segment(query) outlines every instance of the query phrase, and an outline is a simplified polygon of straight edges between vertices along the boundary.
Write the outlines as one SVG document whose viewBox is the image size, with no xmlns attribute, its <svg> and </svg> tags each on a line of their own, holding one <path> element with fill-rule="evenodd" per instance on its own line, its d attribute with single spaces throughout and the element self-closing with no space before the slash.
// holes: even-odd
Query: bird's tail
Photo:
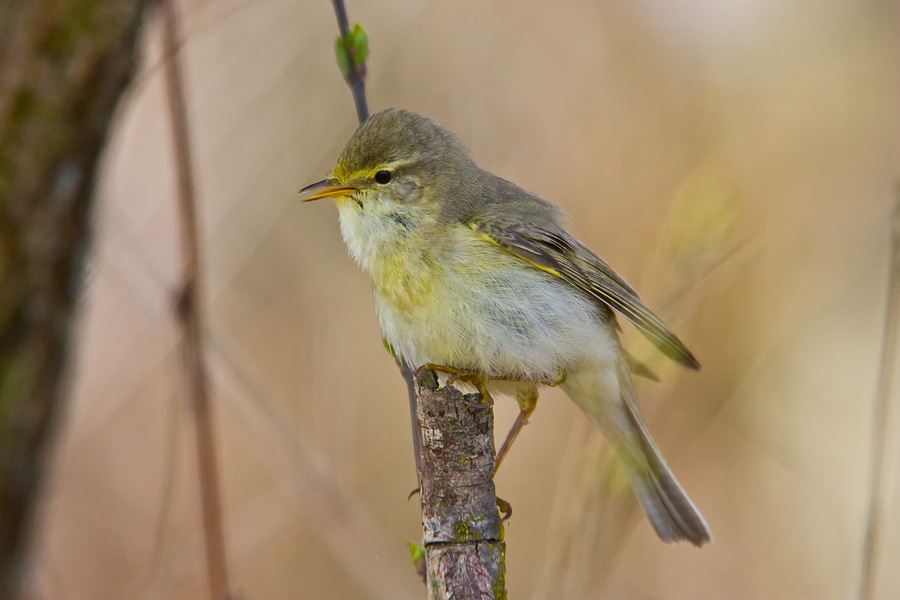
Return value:
<svg viewBox="0 0 900 600">
<path fill-rule="evenodd" d="M 711 540 L 711 534 L 704 519 L 678 482 L 656 447 L 636 406 L 626 401 L 627 413 L 633 427 L 632 431 L 640 447 L 639 454 L 628 444 L 619 445 L 619 452 L 638 500 L 658 536 L 665 542 L 687 541 L 699 547 Z"/>
<path fill-rule="evenodd" d="M 605 399 L 589 398 L 583 394 L 584 388 L 576 384 L 575 389 L 565 389 L 571 397 L 603 432 L 615 449 L 629 477 L 630 483 L 643 510 L 657 534 L 662 540 L 668 543 L 686 541 L 699 547 L 711 540 L 711 533 L 702 516 L 679 484 L 654 443 L 640 413 L 626 360 L 620 360 L 617 371 L 618 398 L 612 398 L 616 391 L 610 390 Z M 599 390 L 592 385 L 595 395 Z"/>
</svg>

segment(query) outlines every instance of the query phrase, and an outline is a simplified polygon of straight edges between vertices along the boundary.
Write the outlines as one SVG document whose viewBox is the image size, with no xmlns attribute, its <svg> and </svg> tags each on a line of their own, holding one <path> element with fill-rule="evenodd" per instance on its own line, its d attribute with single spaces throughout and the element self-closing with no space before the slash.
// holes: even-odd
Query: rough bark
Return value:
<svg viewBox="0 0 900 600">
<path fill-rule="evenodd" d="M 0 598 L 12 598 L 22 571 L 22 552 L 29 519 L 36 501 L 51 423 L 62 402 L 62 376 L 75 301 L 80 286 L 81 264 L 89 236 L 88 218 L 97 167 L 117 103 L 135 70 L 138 35 L 147 1 L 119 0 L 6 0 L 0 4 Z"/>
<path fill-rule="evenodd" d="M 420 452 L 419 461 L 428 598 L 434 600 L 492 600 L 505 599 L 505 547 L 493 480 L 494 458 L 492 405 L 483 403 L 480 394 L 464 394 L 450 386 L 439 388 L 434 372 L 425 370 L 416 377 L 417 417 Z"/>
</svg>

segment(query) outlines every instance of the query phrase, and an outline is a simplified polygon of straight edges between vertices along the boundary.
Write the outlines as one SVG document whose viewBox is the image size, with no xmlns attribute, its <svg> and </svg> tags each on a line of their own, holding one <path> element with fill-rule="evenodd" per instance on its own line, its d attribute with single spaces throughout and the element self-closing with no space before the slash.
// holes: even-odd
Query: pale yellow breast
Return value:
<svg viewBox="0 0 900 600">
<path fill-rule="evenodd" d="M 552 379 L 586 353 L 601 339 L 608 339 L 598 315 L 597 305 L 560 279 L 538 269 L 481 238 L 463 224 L 446 231 L 441 244 L 435 243 L 380 257 L 373 265 L 374 292 L 376 309 L 384 336 L 410 365 L 417 366 L 428 362 L 533 380 Z"/>
</svg>

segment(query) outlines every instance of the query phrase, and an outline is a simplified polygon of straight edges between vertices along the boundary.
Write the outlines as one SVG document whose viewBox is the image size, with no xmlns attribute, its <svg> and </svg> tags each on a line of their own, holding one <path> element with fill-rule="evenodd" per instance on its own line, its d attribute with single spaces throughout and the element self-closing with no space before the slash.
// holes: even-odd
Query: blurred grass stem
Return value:
<svg viewBox="0 0 900 600">
<path fill-rule="evenodd" d="M 873 592 L 873 585 L 876 577 L 875 558 L 878 542 L 878 535 L 882 519 L 882 477 L 888 422 L 888 413 L 893 375 L 893 367 L 896 361 L 898 337 L 898 328 L 900 328 L 900 185 L 898 185 L 896 202 L 892 221 L 889 283 L 881 359 L 873 411 L 873 424 L 870 477 L 868 495 L 867 521 L 863 544 L 858 599 L 863 600 L 871 600 Z"/>
<path fill-rule="evenodd" d="M 187 391 L 194 414 L 200 491 L 207 566 L 212 600 L 226 600 L 230 598 L 223 529 L 214 431 L 207 373 L 204 361 L 200 306 L 199 247 L 193 168 L 182 71 L 178 56 L 178 25 L 173 0 L 161 0 L 163 41 L 166 57 L 164 69 L 172 131 L 173 153 L 176 175 L 178 211 L 182 242 L 183 279 L 175 307 L 176 315 L 182 334 L 182 358 Z"/>
</svg>

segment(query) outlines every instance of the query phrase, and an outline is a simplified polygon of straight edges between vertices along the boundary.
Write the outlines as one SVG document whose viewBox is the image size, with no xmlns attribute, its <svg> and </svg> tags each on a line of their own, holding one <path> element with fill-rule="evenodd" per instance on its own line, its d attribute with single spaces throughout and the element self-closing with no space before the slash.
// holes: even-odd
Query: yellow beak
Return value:
<svg viewBox="0 0 900 600">
<path fill-rule="evenodd" d="M 345 196 L 360 189 L 353 186 L 347 186 L 339 185 L 336 179 L 328 178 L 327 179 L 317 182 L 305 187 L 299 192 L 302 202 L 312 201 L 324 198 Z"/>
</svg>

